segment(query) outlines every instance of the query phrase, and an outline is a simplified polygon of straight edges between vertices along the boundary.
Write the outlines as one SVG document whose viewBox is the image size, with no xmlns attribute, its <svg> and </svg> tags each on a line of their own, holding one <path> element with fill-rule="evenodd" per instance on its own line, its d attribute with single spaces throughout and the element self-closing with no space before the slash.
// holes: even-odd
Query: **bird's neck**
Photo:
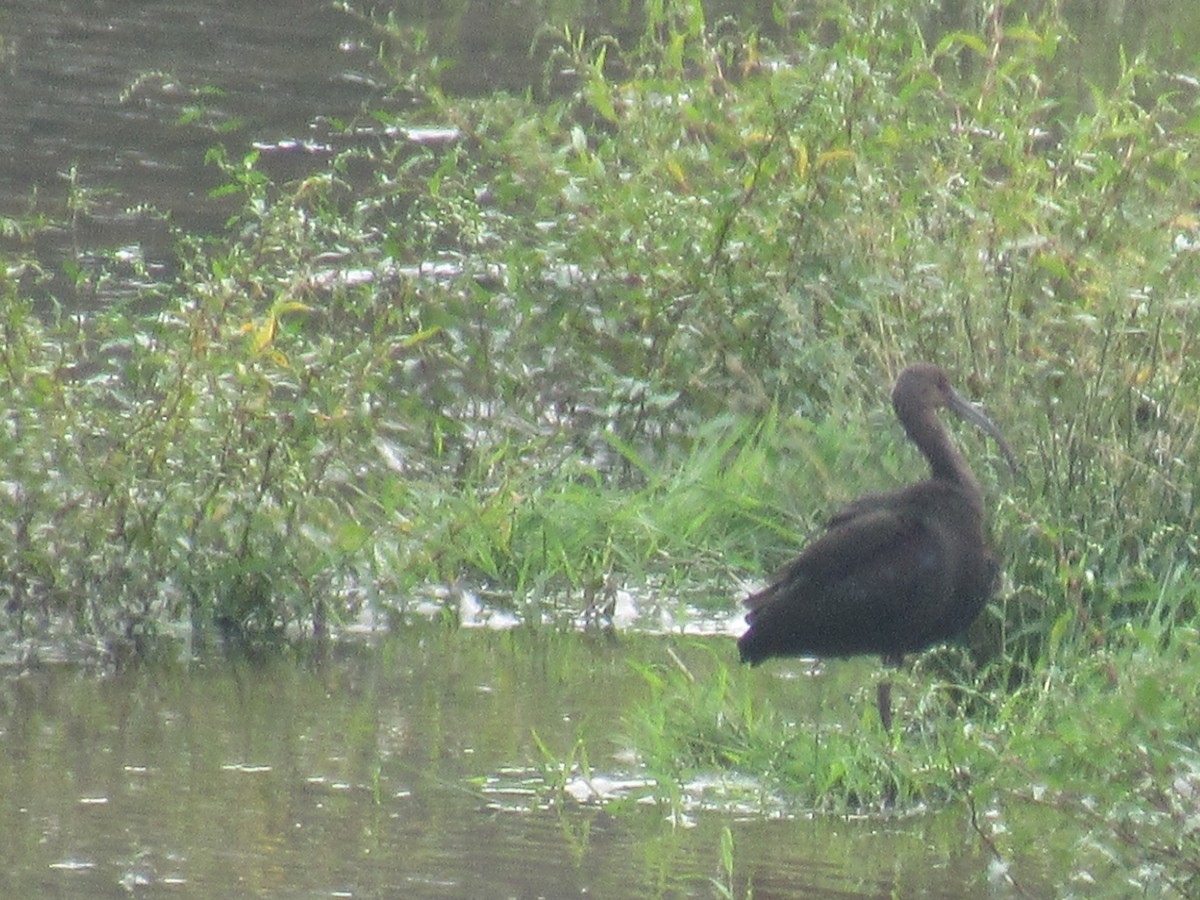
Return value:
<svg viewBox="0 0 1200 900">
<path fill-rule="evenodd" d="M 965 459 L 952 442 L 948 434 L 930 410 L 912 420 L 912 425 L 906 428 L 910 439 L 920 450 L 928 462 L 932 475 L 935 479 L 954 483 L 961 488 L 977 507 L 982 507 L 982 492 Z"/>
</svg>

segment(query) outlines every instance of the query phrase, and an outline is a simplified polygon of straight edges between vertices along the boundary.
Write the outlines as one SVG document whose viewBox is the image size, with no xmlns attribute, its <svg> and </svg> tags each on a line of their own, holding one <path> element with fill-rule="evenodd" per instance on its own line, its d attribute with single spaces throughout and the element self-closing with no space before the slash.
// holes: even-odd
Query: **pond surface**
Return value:
<svg viewBox="0 0 1200 900">
<path fill-rule="evenodd" d="M 390 638 L 274 655 L 259 661 L 216 656 L 102 677 L 60 664 L 0 681 L 0 896 L 337 897 L 718 897 L 713 880 L 728 884 L 721 865 L 721 831 L 732 829 L 736 862 L 732 885 L 737 897 L 954 897 L 1007 894 L 988 880 L 989 861 L 960 808 L 900 817 L 823 818 L 731 808 L 718 781 L 697 787 L 681 816 L 645 798 L 645 777 L 620 737 L 647 690 L 634 664 L 666 663 L 668 646 L 685 658 L 728 649 L 729 639 L 556 635 L 459 629 L 420 624 Z M 588 747 L 589 779 L 575 766 L 564 779 L 555 775 L 580 740 Z"/>
</svg>

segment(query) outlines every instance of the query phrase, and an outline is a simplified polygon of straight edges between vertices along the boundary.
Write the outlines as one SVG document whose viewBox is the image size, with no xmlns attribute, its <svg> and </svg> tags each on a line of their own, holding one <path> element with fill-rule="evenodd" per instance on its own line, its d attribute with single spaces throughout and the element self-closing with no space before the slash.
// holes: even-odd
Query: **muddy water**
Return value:
<svg viewBox="0 0 1200 900">
<path fill-rule="evenodd" d="M 689 803 L 682 818 L 643 797 L 644 776 L 624 745 L 625 724 L 646 699 L 645 680 L 631 663 L 664 663 L 669 644 L 685 658 L 713 648 L 657 637 L 610 639 L 421 626 L 386 640 L 343 643 L 322 654 L 304 649 L 257 660 L 213 656 L 103 677 L 59 665 L 0 680 L 0 896 L 287 897 L 718 897 L 712 878 L 729 885 L 720 863 L 721 830 L 728 825 L 735 839 L 734 891 L 756 897 L 960 897 L 988 893 L 988 860 L 965 826 L 963 810 L 857 821 L 758 815 L 730 808 L 717 798 Z M 581 740 L 587 749 L 591 783 L 553 776 Z"/>
</svg>

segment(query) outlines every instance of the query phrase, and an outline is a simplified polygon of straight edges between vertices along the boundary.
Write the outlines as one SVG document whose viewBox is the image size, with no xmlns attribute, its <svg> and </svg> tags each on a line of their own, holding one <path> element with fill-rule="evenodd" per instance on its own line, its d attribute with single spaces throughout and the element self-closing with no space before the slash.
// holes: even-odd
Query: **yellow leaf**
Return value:
<svg viewBox="0 0 1200 900">
<path fill-rule="evenodd" d="M 830 164 L 845 161 L 852 161 L 856 159 L 856 155 L 852 150 L 837 150 L 827 151 L 819 154 L 816 163 L 818 171 Z"/>
<path fill-rule="evenodd" d="M 271 345 L 277 332 L 277 320 L 275 316 L 271 315 L 254 331 L 253 348 L 255 352 L 261 352 Z"/>
<path fill-rule="evenodd" d="M 674 178 L 678 185 L 686 190 L 688 189 L 687 179 L 682 167 L 677 160 L 671 159 L 667 159 L 667 168 L 670 175 Z"/>
<path fill-rule="evenodd" d="M 406 336 L 400 340 L 398 346 L 402 348 L 408 348 L 422 343 L 432 337 L 438 334 L 442 330 L 440 326 L 433 326 Z"/>
</svg>

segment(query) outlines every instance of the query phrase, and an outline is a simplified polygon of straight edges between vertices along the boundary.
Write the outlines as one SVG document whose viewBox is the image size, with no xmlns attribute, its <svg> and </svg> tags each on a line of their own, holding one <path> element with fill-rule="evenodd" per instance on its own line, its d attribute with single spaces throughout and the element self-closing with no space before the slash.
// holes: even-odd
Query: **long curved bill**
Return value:
<svg viewBox="0 0 1200 900">
<path fill-rule="evenodd" d="M 1012 472 L 1016 472 L 1018 467 L 1014 455 L 997 427 L 980 408 L 965 399 L 952 388 L 949 388 L 947 398 L 947 406 L 961 417 L 970 422 L 994 439 L 1005 458 Z"/>
</svg>

